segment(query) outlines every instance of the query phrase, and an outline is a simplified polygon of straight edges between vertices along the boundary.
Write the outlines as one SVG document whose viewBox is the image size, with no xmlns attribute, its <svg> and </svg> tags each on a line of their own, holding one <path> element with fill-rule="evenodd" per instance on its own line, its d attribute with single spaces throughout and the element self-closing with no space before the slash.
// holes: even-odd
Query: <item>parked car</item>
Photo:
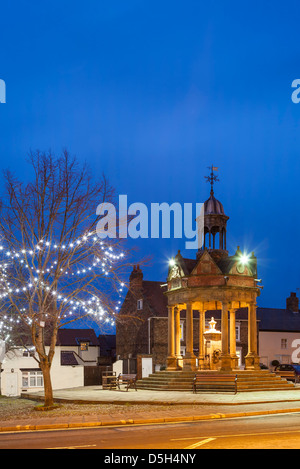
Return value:
<svg viewBox="0 0 300 469">
<path fill-rule="evenodd" d="M 283 378 L 294 382 L 297 383 L 300 381 L 300 365 L 294 364 L 281 364 L 274 369 L 275 373 Z"/>
<path fill-rule="evenodd" d="M 264 370 L 268 370 L 269 369 L 265 364 L 261 363 L 259 364 L 260 368 L 260 369 Z"/>
</svg>

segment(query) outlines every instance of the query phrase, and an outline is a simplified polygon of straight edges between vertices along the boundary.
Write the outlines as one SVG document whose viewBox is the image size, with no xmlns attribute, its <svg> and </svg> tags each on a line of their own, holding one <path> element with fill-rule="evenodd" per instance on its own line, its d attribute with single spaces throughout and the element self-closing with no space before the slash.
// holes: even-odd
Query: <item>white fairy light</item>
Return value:
<svg viewBox="0 0 300 469">
<path fill-rule="evenodd" d="M 82 311 L 82 312 L 114 324 L 110 314 L 115 314 L 114 312 L 110 313 L 102 308 L 100 299 L 93 297 L 86 300 L 76 299 L 72 300 L 72 293 L 70 296 L 64 295 L 57 289 L 50 288 L 50 286 L 43 282 L 44 275 L 49 275 L 50 282 L 55 273 L 58 261 L 53 259 L 48 266 L 44 265 L 42 269 L 35 266 L 34 262 L 44 257 L 66 249 L 72 249 L 72 253 L 76 254 L 79 248 L 81 252 L 83 247 L 87 242 L 92 247 L 98 244 L 101 249 L 99 256 L 94 258 L 93 262 L 80 267 L 74 270 L 68 264 L 68 268 L 64 273 L 64 268 L 59 269 L 60 273 L 65 276 L 83 276 L 94 271 L 97 276 L 102 272 L 105 277 L 109 276 L 113 268 L 115 262 L 123 258 L 125 253 L 121 252 L 116 254 L 112 246 L 105 247 L 104 243 L 90 233 L 88 233 L 80 239 L 67 243 L 60 244 L 41 239 L 36 245 L 28 249 L 23 248 L 18 251 L 12 250 L 6 250 L 4 246 L 0 244 L 0 250 L 6 258 L 10 259 L 10 263 L 5 262 L 0 265 L 0 297 L 10 299 L 14 294 L 20 301 L 23 295 L 27 295 L 35 294 L 41 288 L 52 295 L 58 303 L 63 303 L 65 307 L 70 306 L 70 310 L 64 313 L 63 317 L 75 315 Z M 22 276 L 14 279 L 15 286 L 8 281 L 10 269 L 14 262 L 19 263 L 21 269 L 26 269 L 27 283 Z M 19 319 L 15 319 L 11 316 L 10 318 L 4 317 L 4 321 L 19 322 Z M 121 292 L 124 286 L 124 282 L 119 282 L 121 288 L 118 290 Z M 26 316 L 26 309 L 20 309 L 22 315 Z M 28 316 L 27 323 L 32 323 L 33 319 Z M 115 309 L 116 311 L 120 308 L 116 305 Z M 33 257 L 29 260 L 28 255 Z M 40 256 L 35 259 L 35 255 Z M 95 308 L 90 308 L 91 304 Z"/>
</svg>

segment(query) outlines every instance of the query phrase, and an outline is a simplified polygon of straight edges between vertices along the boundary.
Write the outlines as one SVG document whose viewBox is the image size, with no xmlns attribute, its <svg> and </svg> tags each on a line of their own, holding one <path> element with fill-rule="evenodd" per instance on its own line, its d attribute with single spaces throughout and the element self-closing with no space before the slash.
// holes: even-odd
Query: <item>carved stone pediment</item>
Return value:
<svg viewBox="0 0 300 469">
<path fill-rule="evenodd" d="M 174 279 L 179 278 L 181 277 L 180 273 L 180 269 L 178 265 L 175 264 L 172 269 L 170 273 L 169 280 L 170 280 Z"/>
</svg>

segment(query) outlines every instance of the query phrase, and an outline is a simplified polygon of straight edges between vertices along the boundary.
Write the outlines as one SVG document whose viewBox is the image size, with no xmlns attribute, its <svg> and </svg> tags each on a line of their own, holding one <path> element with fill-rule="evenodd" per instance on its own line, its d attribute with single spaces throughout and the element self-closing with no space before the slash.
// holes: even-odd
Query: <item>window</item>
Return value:
<svg viewBox="0 0 300 469">
<path fill-rule="evenodd" d="M 281 339 L 281 349 L 287 349 L 287 339 Z"/>
<path fill-rule="evenodd" d="M 22 375 L 22 387 L 24 388 L 39 387 L 43 387 L 43 378 L 42 371 L 38 370 L 36 371 L 31 371 L 23 372 Z"/>
<path fill-rule="evenodd" d="M 24 349 L 23 352 L 23 357 L 33 357 L 34 355 L 34 349 L 32 348 L 30 349 Z"/>
<path fill-rule="evenodd" d="M 288 355 L 275 355 L 274 358 L 280 362 L 282 364 L 286 364 L 290 363 L 291 359 L 292 358 Z"/>
<path fill-rule="evenodd" d="M 89 343 L 87 342 L 80 342 L 80 350 L 83 351 L 87 351 L 88 349 Z"/>
<path fill-rule="evenodd" d="M 143 308 L 143 299 L 139 299 L 137 302 L 137 310 L 142 310 Z"/>
</svg>

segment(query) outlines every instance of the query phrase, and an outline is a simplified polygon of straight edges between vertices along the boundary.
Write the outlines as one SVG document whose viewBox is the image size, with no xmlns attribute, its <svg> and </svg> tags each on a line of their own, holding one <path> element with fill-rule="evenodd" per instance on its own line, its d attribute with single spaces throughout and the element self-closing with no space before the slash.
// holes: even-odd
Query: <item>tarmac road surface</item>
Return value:
<svg viewBox="0 0 300 469">
<path fill-rule="evenodd" d="M 17 432 L 1 433 L 0 449 L 103 449 L 108 451 L 101 452 L 101 457 L 112 457 L 113 451 L 119 449 L 128 450 L 132 449 L 141 450 L 161 449 L 165 450 L 172 449 L 185 450 L 185 454 L 193 455 L 197 449 L 300 449 L 300 413 L 286 413 L 273 415 L 202 421 L 198 422 L 191 422 L 164 424 L 100 427 L 95 428 Z M 145 454 L 143 464 L 148 453 L 146 451 L 137 453 L 140 455 Z M 138 465 L 138 460 L 131 464 Z"/>
</svg>

